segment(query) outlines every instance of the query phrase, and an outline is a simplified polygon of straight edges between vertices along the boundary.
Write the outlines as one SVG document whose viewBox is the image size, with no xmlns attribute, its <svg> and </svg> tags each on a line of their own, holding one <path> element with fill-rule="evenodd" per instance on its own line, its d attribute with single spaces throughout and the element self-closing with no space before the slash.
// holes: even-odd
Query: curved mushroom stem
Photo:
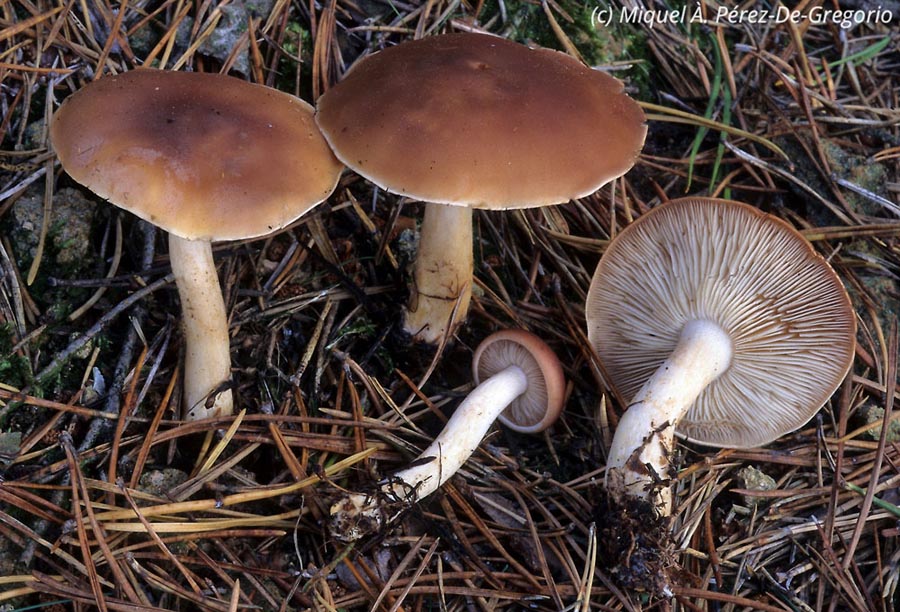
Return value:
<svg viewBox="0 0 900 612">
<path fill-rule="evenodd" d="M 606 483 L 608 490 L 616 496 L 628 496 L 647 500 L 657 508 L 661 515 L 671 514 L 671 490 L 663 481 L 668 478 L 669 455 L 673 448 L 674 432 L 678 421 L 705 388 L 730 366 L 733 345 L 727 334 L 716 324 L 705 320 L 692 320 L 683 327 L 677 345 L 669 357 L 640 389 L 620 421 L 615 433 L 607 462 Z"/>
<path fill-rule="evenodd" d="M 170 259 L 183 310 L 184 331 L 186 350 L 184 384 L 184 404 L 188 421 L 233 414 L 232 390 L 215 391 L 225 382 L 230 380 L 230 352 L 227 317 L 222 293 L 213 259 L 211 242 L 186 240 L 169 233 Z M 207 400 L 211 393 L 216 393 L 208 407 Z"/>
<path fill-rule="evenodd" d="M 404 329 L 418 340 L 433 344 L 438 343 L 445 334 L 451 331 L 466 318 L 469 306 L 473 273 L 473 253 L 472 210 L 465 206 L 440 205 L 431 203 L 426 205 L 413 274 L 414 286 L 405 317 Z"/>
<path fill-rule="evenodd" d="M 441 432 L 410 466 L 394 474 L 374 496 L 354 492 L 331 506 L 331 534 L 343 541 L 353 541 L 376 531 L 399 515 L 402 510 L 434 492 L 460 468 L 476 449 L 491 425 L 509 404 L 528 389 L 528 380 L 522 369 L 515 365 L 511 365 L 478 385 L 458 407 Z M 393 511 L 385 503 L 395 503 Z"/>
</svg>

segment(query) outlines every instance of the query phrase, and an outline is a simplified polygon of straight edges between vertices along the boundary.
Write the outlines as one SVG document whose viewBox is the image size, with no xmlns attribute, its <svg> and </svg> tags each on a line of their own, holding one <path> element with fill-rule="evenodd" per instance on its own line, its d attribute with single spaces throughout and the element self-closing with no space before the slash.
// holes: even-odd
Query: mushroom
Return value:
<svg viewBox="0 0 900 612">
<path fill-rule="evenodd" d="M 390 192 L 427 202 L 413 274 L 414 283 L 404 323 L 405 330 L 421 341 L 436 343 L 465 319 L 470 298 L 473 269 L 472 208 L 503 209 L 535 207 L 561 203 L 590 194 L 633 167 L 646 135 L 643 111 L 624 93 L 621 81 L 587 67 L 566 54 L 546 49 L 534 49 L 486 34 L 461 33 L 435 36 L 404 43 L 364 58 L 317 102 L 317 123 L 338 157 L 350 168 Z"/>
<path fill-rule="evenodd" d="M 231 413 L 233 401 L 230 389 L 221 390 L 231 378 L 227 315 L 213 260 L 211 241 L 253 238 L 279 230 L 328 197 L 335 188 L 342 168 L 314 123 L 312 106 L 289 94 L 222 75 L 142 69 L 96 80 L 66 99 L 51 121 L 51 140 L 65 170 L 75 180 L 116 205 L 168 231 L 170 259 L 184 313 L 184 332 L 186 345 L 184 395 L 187 418 L 192 420 Z"/>
<path fill-rule="evenodd" d="M 610 243 L 593 277 L 586 305 L 588 334 L 609 378 L 623 396 L 633 398 L 616 429 L 607 464 L 607 484 L 612 494 L 650 501 L 661 515 L 670 513 L 671 493 L 665 484 L 675 433 L 690 441 L 729 449 L 761 446 L 804 425 L 828 399 L 846 375 L 854 357 L 856 321 L 847 292 L 830 266 L 797 231 L 781 220 L 740 202 L 703 198 L 684 198 L 659 206 L 632 223 Z"/>
<path fill-rule="evenodd" d="M 352 493 L 331 506 L 331 533 L 341 541 L 353 541 L 377 531 L 394 519 L 406 508 L 431 494 L 453 476 L 475 450 L 494 421 L 498 419 L 505 425 L 518 432 L 535 433 L 548 429 L 560 415 L 564 403 L 565 383 L 562 367 L 554 352 L 534 334 L 521 330 L 504 330 L 493 334 L 483 341 L 475 351 L 472 367 L 477 386 L 458 407 L 438 436 L 408 467 L 396 473 L 382 485 L 374 495 Z"/>
</svg>

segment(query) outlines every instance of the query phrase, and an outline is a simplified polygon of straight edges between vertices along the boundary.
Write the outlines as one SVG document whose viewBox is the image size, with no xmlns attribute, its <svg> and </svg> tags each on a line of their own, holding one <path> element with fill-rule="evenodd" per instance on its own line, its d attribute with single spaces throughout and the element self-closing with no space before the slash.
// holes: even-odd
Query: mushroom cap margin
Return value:
<svg viewBox="0 0 900 612">
<path fill-rule="evenodd" d="M 528 387 L 497 419 L 507 427 L 521 433 L 538 433 L 550 427 L 559 417 L 563 409 L 566 383 L 562 367 L 556 354 L 543 340 L 529 332 L 517 329 L 497 331 L 484 339 L 476 349 L 472 361 L 473 377 L 477 385 L 511 365 L 516 365 L 523 370 L 528 381 Z"/>
</svg>

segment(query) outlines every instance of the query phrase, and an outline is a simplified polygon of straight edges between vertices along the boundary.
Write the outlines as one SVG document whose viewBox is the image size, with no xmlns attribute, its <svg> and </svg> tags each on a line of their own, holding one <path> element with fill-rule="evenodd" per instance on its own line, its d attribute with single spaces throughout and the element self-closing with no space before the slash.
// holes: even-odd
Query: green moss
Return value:
<svg viewBox="0 0 900 612">
<path fill-rule="evenodd" d="M 647 65 L 644 61 L 649 55 L 646 42 L 646 34 L 639 28 L 613 20 L 608 26 L 594 22 L 593 5 L 569 0 L 561 0 L 557 3 L 571 20 L 558 12 L 554 12 L 557 23 L 582 56 L 588 65 L 597 66 L 626 62 L 632 62 L 629 70 L 615 73 L 620 77 L 643 92 L 647 87 L 649 75 Z M 525 44 L 535 44 L 549 48 L 562 50 L 561 44 L 540 4 L 524 0 L 505 1 L 507 20 L 506 24 L 493 30 L 515 41 Z M 500 11 L 496 0 L 487 0 L 479 19 L 484 23 L 500 19 Z"/>
<path fill-rule="evenodd" d="M 275 83 L 277 89 L 293 93 L 295 90 L 299 72 L 299 82 L 305 86 L 312 82 L 312 74 L 311 61 L 297 62 L 295 58 L 310 58 L 313 54 L 313 45 L 309 30 L 302 24 L 296 21 L 292 21 L 287 24 L 283 45 L 286 54 L 280 58 L 278 74 Z M 301 97 L 307 100 L 311 99 L 311 91 L 301 91 Z"/>
<path fill-rule="evenodd" d="M 286 52 L 296 58 L 301 50 L 305 53 L 310 50 L 311 44 L 310 36 L 308 30 L 300 23 L 296 21 L 290 21 L 285 28 L 285 37 L 283 47 Z"/>
<path fill-rule="evenodd" d="M 872 162 L 864 157 L 852 153 L 830 140 L 823 140 L 822 149 L 829 161 L 829 165 L 839 177 L 864 190 L 887 199 L 888 195 L 885 187 L 887 180 L 887 172 L 884 165 Z M 842 192 L 846 200 L 856 213 L 871 216 L 880 216 L 884 214 L 884 208 L 877 202 L 850 189 L 844 188 Z"/>
<path fill-rule="evenodd" d="M 758 491 L 763 492 L 773 490 L 777 488 L 777 482 L 773 477 L 765 473 L 753 466 L 747 466 L 739 471 L 738 477 L 741 487 L 749 491 Z M 764 498 L 752 495 L 743 495 L 742 498 L 744 505 L 750 508 L 757 506 Z"/>
<path fill-rule="evenodd" d="M 589 64 L 594 65 L 608 64 L 616 62 L 644 59 L 647 54 L 646 35 L 642 30 L 623 24 L 612 22 L 609 27 L 594 22 L 591 6 L 582 4 L 574 4 L 569 11 L 575 22 L 568 28 L 563 28 Z"/>
<path fill-rule="evenodd" d="M 360 316 L 347 325 L 344 326 L 337 331 L 333 340 L 329 343 L 328 348 L 336 347 L 352 337 L 363 338 L 361 339 L 371 340 L 375 338 L 379 328 L 366 316 Z"/>
<path fill-rule="evenodd" d="M 30 364 L 26 358 L 11 351 L 17 340 L 11 323 L 0 325 L 0 363 L 0 382 L 19 389 L 31 384 L 33 380 L 33 374 Z"/>
<path fill-rule="evenodd" d="M 870 425 L 878 422 L 878 426 L 867 431 L 865 435 L 868 439 L 876 440 L 880 439 L 884 417 L 884 408 L 867 402 L 859 411 L 859 416 L 862 420 L 864 425 Z M 889 425 L 888 432 L 886 437 L 887 443 L 891 444 L 900 440 L 900 422 L 892 419 Z"/>
<path fill-rule="evenodd" d="M 41 309 L 60 311 L 64 317 L 73 309 L 72 303 L 81 304 L 90 294 L 90 290 L 71 288 L 63 290 L 52 287 L 47 280 L 49 276 L 61 278 L 88 278 L 96 275 L 97 258 L 92 241 L 93 223 L 98 207 L 78 190 L 71 188 L 61 188 L 54 193 L 51 218 L 37 276 L 29 290 Z M 43 220 L 43 191 L 34 187 L 16 202 L 1 226 L 11 240 L 13 253 L 21 270 L 28 271 L 36 254 Z M 50 316 L 59 317 L 59 311 Z"/>
</svg>

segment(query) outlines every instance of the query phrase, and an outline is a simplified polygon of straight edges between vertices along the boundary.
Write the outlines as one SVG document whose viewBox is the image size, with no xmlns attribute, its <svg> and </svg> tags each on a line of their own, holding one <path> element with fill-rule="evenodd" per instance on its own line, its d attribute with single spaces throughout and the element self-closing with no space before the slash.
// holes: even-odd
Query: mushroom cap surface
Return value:
<svg viewBox="0 0 900 612">
<path fill-rule="evenodd" d="M 632 223 L 611 242 L 595 271 L 586 304 L 588 335 L 605 368 L 608 378 L 627 401 L 636 393 L 672 351 L 687 320 L 706 319 L 719 325 L 734 343 L 731 366 L 702 392 L 676 426 L 677 435 L 698 443 L 728 448 L 760 446 L 804 425 L 830 397 L 851 367 L 855 348 L 856 320 L 847 292 L 830 266 L 797 231 L 781 220 L 742 203 L 704 198 L 684 198 L 659 206 Z"/>
<path fill-rule="evenodd" d="M 625 94 L 621 81 L 588 67 L 562 52 L 531 48 L 491 35 L 461 33 L 434 36 L 397 45 L 364 58 L 317 101 L 317 122 L 339 158 L 352 169 L 388 191 L 429 202 L 495 209 L 532 207 L 560 203 L 592 193 L 633 166 L 646 136 L 645 118 L 640 106 Z"/>
<path fill-rule="evenodd" d="M 140 69 L 95 80 L 66 99 L 51 120 L 51 140 L 65 170 L 74 179 L 111 202 L 182 238 L 196 240 L 252 239 L 285 226 L 328 197 L 336 185 L 342 169 L 315 124 L 312 106 L 292 95 L 223 75 Z"/>
<path fill-rule="evenodd" d="M 537 433 L 550 427 L 559 417 L 563 409 L 565 394 L 565 379 L 562 367 L 554 351 L 536 335 L 523 330 L 501 330 L 489 336 L 477 347 L 472 360 L 473 376 L 477 385 L 513 364 L 522 369 L 528 381 L 528 389 L 510 404 L 498 418 L 508 428 L 521 433 Z"/>
</svg>

